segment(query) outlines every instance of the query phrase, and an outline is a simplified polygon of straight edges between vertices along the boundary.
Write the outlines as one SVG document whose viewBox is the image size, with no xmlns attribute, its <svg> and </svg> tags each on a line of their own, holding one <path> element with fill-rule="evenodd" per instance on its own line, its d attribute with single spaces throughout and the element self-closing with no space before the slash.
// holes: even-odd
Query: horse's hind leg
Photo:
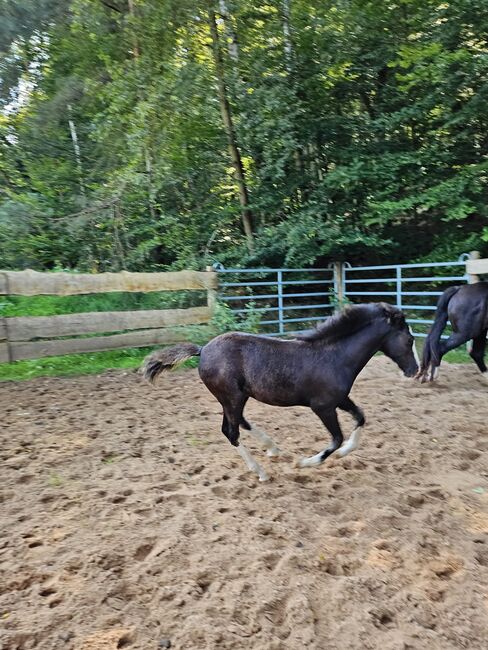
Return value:
<svg viewBox="0 0 488 650">
<path fill-rule="evenodd" d="M 487 342 L 486 338 L 488 330 L 484 329 L 480 335 L 473 340 L 473 345 L 471 350 L 470 355 L 477 365 L 479 369 L 486 379 L 488 379 L 488 370 L 484 360 L 485 351 Z"/>
<path fill-rule="evenodd" d="M 262 467 L 257 463 L 252 455 L 246 447 L 240 442 L 239 438 L 240 434 L 239 429 L 239 424 L 243 421 L 242 413 L 247 398 L 230 401 L 221 401 L 224 411 L 222 427 L 222 431 L 232 445 L 236 447 L 239 454 L 243 459 L 250 470 L 254 472 L 258 475 L 260 481 L 264 481 L 268 480 L 268 476 Z"/>
<path fill-rule="evenodd" d="M 453 332 L 447 339 L 440 342 L 439 364 L 436 367 L 432 362 L 431 369 L 430 381 L 432 381 L 438 377 L 440 363 L 444 355 L 448 352 L 467 342 L 471 338 L 467 335 L 463 334 L 460 332 Z"/>
<path fill-rule="evenodd" d="M 300 467 L 307 467 L 320 465 L 323 461 L 335 451 L 340 448 L 343 442 L 343 435 L 337 418 L 337 414 L 335 408 L 316 407 L 312 407 L 313 411 L 321 420 L 331 434 L 333 439 L 331 445 L 321 452 L 314 456 L 302 459 L 299 463 Z"/>
<path fill-rule="evenodd" d="M 266 450 L 268 456 L 272 457 L 280 455 L 280 450 L 274 442 L 266 432 L 255 426 L 242 417 L 241 422 L 241 426 L 245 429 L 249 431 L 253 435 L 262 443 Z"/>
<path fill-rule="evenodd" d="M 339 448 L 338 453 L 342 458 L 357 448 L 359 444 L 360 432 L 365 423 L 364 415 L 361 409 L 348 397 L 343 401 L 337 407 L 351 414 L 355 420 L 357 425 L 346 442 Z"/>
</svg>

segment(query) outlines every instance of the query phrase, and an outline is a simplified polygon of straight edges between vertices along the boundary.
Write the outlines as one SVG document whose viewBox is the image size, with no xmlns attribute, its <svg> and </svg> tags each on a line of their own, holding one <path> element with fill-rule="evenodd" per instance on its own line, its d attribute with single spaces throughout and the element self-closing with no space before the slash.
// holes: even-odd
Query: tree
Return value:
<svg viewBox="0 0 488 650">
<path fill-rule="evenodd" d="M 445 259 L 474 248 L 488 253 L 487 130 L 488 6 L 480 0 L 457 0 L 456 4 L 414 0 L 380 3 L 357 0 L 274 0 L 258 5 L 247 0 L 167 0 L 73 0 L 69 3 L 25 0 L 3 1 L 5 20 L 0 27 L 0 229 L 0 266 L 91 270 L 201 267 L 217 259 L 229 265 L 327 264 L 330 260 L 375 261 Z"/>
</svg>

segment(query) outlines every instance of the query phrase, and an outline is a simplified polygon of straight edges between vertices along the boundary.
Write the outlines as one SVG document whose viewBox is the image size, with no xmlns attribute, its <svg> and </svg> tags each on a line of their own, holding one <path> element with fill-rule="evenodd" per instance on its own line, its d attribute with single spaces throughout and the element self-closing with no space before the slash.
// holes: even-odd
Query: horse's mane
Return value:
<svg viewBox="0 0 488 650">
<path fill-rule="evenodd" d="M 362 329 L 367 325 L 380 316 L 385 318 L 390 317 L 396 321 L 403 316 L 399 310 L 392 306 L 385 303 L 375 304 L 371 304 L 351 305 L 346 307 L 338 313 L 330 317 L 323 323 L 312 330 L 299 334 L 296 338 L 300 340 L 311 341 L 322 341 L 328 343 L 333 343 L 337 341 L 348 337 Z"/>
</svg>

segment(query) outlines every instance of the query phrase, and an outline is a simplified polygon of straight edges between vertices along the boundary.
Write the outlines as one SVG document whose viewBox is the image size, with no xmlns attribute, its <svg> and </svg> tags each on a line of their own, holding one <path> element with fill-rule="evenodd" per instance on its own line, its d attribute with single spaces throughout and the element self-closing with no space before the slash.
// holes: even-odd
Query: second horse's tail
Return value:
<svg viewBox="0 0 488 650">
<path fill-rule="evenodd" d="M 448 305 L 451 299 L 458 291 L 462 287 L 458 286 L 454 286 L 445 290 L 439 299 L 435 316 L 434 322 L 427 336 L 424 344 L 422 361 L 418 376 L 424 378 L 430 366 L 432 366 L 432 380 L 434 370 L 440 363 L 440 341 L 441 335 L 448 321 Z"/>
<path fill-rule="evenodd" d="M 188 343 L 183 343 L 175 346 L 157 351 L 149 355 L 145 360 L 142 367 L 142 373 L 145 379 L 153 383 L 158 376 L 162 372 L 166 370 L 170 370 L 192 357 L 199 356 L 202 348 L 196 344 Z"/>
</svg>

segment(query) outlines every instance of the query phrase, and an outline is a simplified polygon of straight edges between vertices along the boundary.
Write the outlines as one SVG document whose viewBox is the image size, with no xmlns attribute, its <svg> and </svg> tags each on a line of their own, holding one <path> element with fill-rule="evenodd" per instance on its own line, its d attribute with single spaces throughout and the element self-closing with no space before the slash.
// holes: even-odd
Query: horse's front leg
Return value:
<svg viewBox="0 0 488 650">
<path fill-rule="evenodd" d="M 340 448 L 343 442 L 343 435 L 338 420 L 336 410 L 335 408 L 320 406 L 311 406 L 313 411 L 321 420 L 332 436 L 332 443 L 325 449 L 316 455 L 300 460 L 298 465 L 301 467 L 310 467 L 319 465 L 328 457 L 338 449 Z"/>
</svg>

